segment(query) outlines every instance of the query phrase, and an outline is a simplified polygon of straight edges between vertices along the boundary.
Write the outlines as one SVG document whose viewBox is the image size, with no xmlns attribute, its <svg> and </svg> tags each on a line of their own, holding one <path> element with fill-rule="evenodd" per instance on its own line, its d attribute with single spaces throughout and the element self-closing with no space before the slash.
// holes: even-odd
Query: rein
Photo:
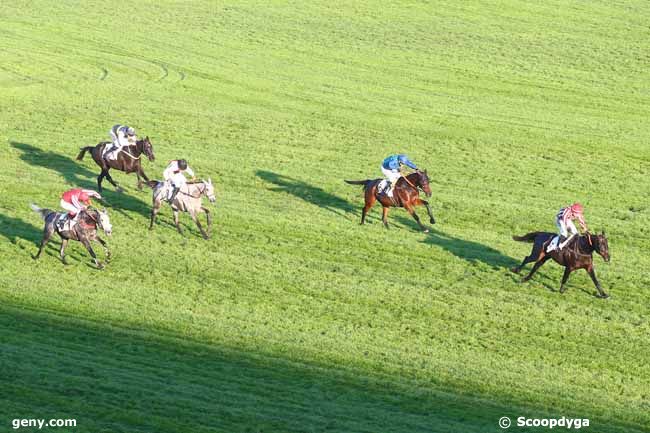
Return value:
<svg viewBox="0 0 650 433">
<path fill-rule="evenodd" d="M 587 254 L 586 254 L 581 251 L 579 247 L 580 243 L 580 238 L 578 238 L 573 249 L 575 254 L 579 256 L 586 257 L 592 257 L 593 250 Z M 590 246 L 593 246 L 591 239 L 588 239 Z M 588 234 L 588 238 L 590 237 Z"/>
<path fill-rule="evenodd" d="M 86 211 L 84 213 L 95 223 L 95 227 L 89 226 L 85 226 L 83 225 L 83 221 L 80 221 L 80 225 L 85 228 L 92 228 L 96 229 L 98 228 L 102 228 L 101 222 L 97 219 L 90 213 Z"/>
<path fill-rule="evenodd" d="M 417 187 L 412 183 L 411 182 L 407 177 L 402 175 L 402 179 L 403 177 L 409 185 L 415 189 L 418 190 L 418 187 Z"/>
<path fill-rule="evenodd" d="M 120 151 L 132 159 L 137 160 L 141 159 L 142 154 L 144 153 L 144 148 L 137 157 L 132 154 L 129 151 L 122 149 Z M 138 142 L 135 143 L 137 144 L 126 146 L 126 147 L 130 148 L 131 146 L 135 146 L 137 151 Z M 141 142 L 139 143 L 143 143 L 143 144 L 145 143 Z"/>
<path fill-rule="evenodd" d="M 126 155 L 132 159 L 137 160 L 141 159 L 141 154 L 136 157 L 129 152 L 127 151 L 122 149 L 121 152 Z"/>
<path fill-rule="evenodd" d="M 195 199 L 199 199 L 205 193 L 207 189 L 207 187 L 206 185 L 202 183 L 204 187 L 203 191 L 199 190 L 199 195 L 197 196 L 195 196 L 189 193 L 185 193 L 184 191 L 180 191 L 180 193 L 181 193 Z"/>
</svg>

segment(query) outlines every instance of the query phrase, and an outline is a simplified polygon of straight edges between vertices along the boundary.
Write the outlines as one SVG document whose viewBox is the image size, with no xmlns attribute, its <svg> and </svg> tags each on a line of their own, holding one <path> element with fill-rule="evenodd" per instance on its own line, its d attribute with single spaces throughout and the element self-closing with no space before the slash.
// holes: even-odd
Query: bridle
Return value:
<svg viewBox="0 0 650 433">
<path fill-rule="evenodd" d="M 591 238 L 591 234 L 587 232 L 587 237 L 589 244 L 592 249 L 588 254 L 583 253 L 580 249 L 579 247 L 580 245 L 580 241 L 579 243 L 580 238 L 577 239 L 577 242 L 574 243 L 574 253 L 579 256 L 586 257 L 592 257 L 592 252 L 597 250 L 594 247 Z"/>
<path fill-rule="evenodd" d="M 103 230 L 103 226 L 101 223 L 101 218 L 97 218 L 91 213 L 86 210 L 82 211 L 93 221 L 95 222 L 96 226 L 95 228 L 98 228 Z M 98 216 L 99 214 L 100 213 L 96 210 L 93 210 L 95 211 Z"/>
<path fill-rule="evenodd" d="M 408 176 L 402 176 L 409 185 L 415 189 L 416 189 L 416 192 L 419 189 L 423 191 L 424 191 L 423 187 L 414 185 L 407 177 Z M 421 172 L 417 171 L 412 174 L 418 174 L 418 176 L 421 176 Z"/>
</svg>

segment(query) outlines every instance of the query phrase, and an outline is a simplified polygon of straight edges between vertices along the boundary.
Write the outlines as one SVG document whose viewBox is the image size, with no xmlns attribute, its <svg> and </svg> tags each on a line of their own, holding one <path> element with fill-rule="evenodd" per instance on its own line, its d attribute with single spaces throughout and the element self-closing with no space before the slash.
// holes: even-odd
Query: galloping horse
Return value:
<svg viewBox="0 0 650 433">
<path fill-rule="evenodd" d="M 200 231 L 204 239 L 209 240 L 212 222 L 210 211 L 202 205 L 202 197 L 205 196 L 213 204 L 216 200 L 214 188 L 211 179 L 195 182 L 188 182 L 182 187 L 170 205 L 173 211 L 175 225 L 179 233 L 183 233 L 179 223 L 179 211 L 188 212 Z M 152 199 L 153 204 L 151 213 L 150 230 L 153 229 L 156 217 L 168 192 L 169 185 L 165 182 L 155 181 L 150 181 L 149 186 L 153 188 Z M 207 233 L 203 228 L 197 216 L 202 212 L 206 213 L 207 225 Z"/>
<path fill-rule="evenodd" d="M 152 145 L 148 136 L 143 139 L 136 141 L 135 145 L 124 146 L 115 159 L 106 160 L 102 156 L 105 146 L 110 145 L 110 142 L 101 142 L 95 146 L 89 146 L 81 148 L 76 160 L 82 160 L 86 151 L 90 151 L 93 158 L 97 165 L 102 169 L 97 179 L 99 193 L 102 191 L 102 182 L 105 177 L 119 191 L 123 191 L 108 173 L 111 168 L 129 173 L 136 173 L 138 181 L 137 187 L 141 190 L 143 184 L 141 177 L 147 182 L 149 181 L 141 166 L 141 155 L 145 154 L 150 161 L 154 161 L 155 157 Z"/>
<path fill-rule="evenodd" d="M 565 267 L 560 288 L 561 293 L 565 292 L 565 284 L 572 271 L 583 268 L 588 272 L 598 291 L 601 298 L 610 297 L 601 287 L 595 275 L 592 255 L 594 251 L 601 255 L 606 262 L 610 261 L 607 239 L 604 232 L 598 235 L 586 234 L 576 238 L 561 250 L 556 249 L 550 252 L 546 252 L 546 248 L 550 242 L 556 235 L 555 233 L 541 232 L 532 232 L 522 236 L 513 236 L 514 241 L 529 242 L 534 242 L 532 253 L 525 258 L 519 266 L 511 269 L 511 271 L 518 274 L 527 263 L 536 262 L 527 276 L 522 279 L 527 282 L 539 268 L 547 261 L 552 258 L 555 262 Z"/>
<path fill-rule="evenodd" d="M 61 229 L 57 226 L 57 222 L 64 214 L 53 211 L 49 209 L 43 209 L 33 204 L 30 207 L 45 220 L 44 233 L 38 252 L 35 256 L 32 256 L 35 260 L 39 258 L 45 246 L 48 242 L 55 231 L 61 237 L 62 241 L 60 249 L 60 257 L 63 264 L 68 264 L 65 257 L 65 250 L 69 240 L 76 240 L 82 243 L 89 252 L 98 268 L 101 269 L 105 266 L 97 259 L 96 255 L 91 246 L 90 241 L 97 240 L 104 248 L 106 255 L 106 262 L 110 261 L 111 254 L 105 241 L 98 236 L 97 231 L 98 228 L 102 229 L 109 237 L 112 232 L 112 227 L 106 210 L 102 210 L 90 209 L 81 211 L 78 217 L 78 222 L 70 229 L 65 227 Z"/>
<path fill-rule="evenodd" d="M 414 206 L 424 205 L 430 218 L 430 223 L 435 225 L 435 220 L 428 202 L 420 199 L 418 188 L 422 189 L 428 198 L 432 195 L 426 170 L 422 171 L 417 171 L 399 179 L 394 187 L 393 198 L 378 192 L 378 186 L 382 179 L 369 179 L 357 181 L 344 180 L 347 184 L 363 185 L 363 189 L 365 194 L 365 205 L 362 212 L 361 224 L 365 223 L 366 216 L 376 201 L 379 201 L 383 207 L 382 221 L 385 227 L 389 227 L 387 218 L 388 212 L 390 207 L 404 207 L 413 217 L 423 231 L 428 234 L 429 230 L 421 222 L 419 216 L 415 213 Z"/>
</svg>

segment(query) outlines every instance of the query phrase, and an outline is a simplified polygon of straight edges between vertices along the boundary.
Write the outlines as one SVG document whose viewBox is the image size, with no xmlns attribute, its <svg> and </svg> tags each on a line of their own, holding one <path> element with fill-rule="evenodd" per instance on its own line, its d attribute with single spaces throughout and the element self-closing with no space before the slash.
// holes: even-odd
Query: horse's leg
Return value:
<svg viewBox="0 0 650 433">
<path fill-rule="evenodd" d="M 566 266 L 564 272 L 561 282 L 560 291 L 560 293 L 564 293 L 566 291 L 565 284 L 567 281 L 569 277 L 572 270 L 569 266 Z"/>
<path fill-rule="evenodd" d="M 374 205 L 376 201 L 375 193 L 371 193 L 371 191 L 367 191 L 365 195 L 365 203 L 364 207 L 362 211 L 361 225 L 365 224 L 365 220 L 367 215 L 370 210 Z"/>
<path fill-rule="evenodd" d="M 102 182 L 105 176 L 106 176 L 106 172 L 103 168 L 100 174 L 99 174 L 97 178 L 98 192 L 100 192 L 101 193 L 103 189 L 102 188 Z"/>
<path fill-rule="evenodd" d="M 116 181 L 114 181 L 109 172 L 109 169 L 107 169 L 105 175 L 106 179 L 115 187 L 117 192 L 121 192 L 125 191 L 120 187 Z"/>
<path fill-rule="evenodd" d="M 139 167 L 138 168 L 138 174 L 147 182 L 149 182 L 149 178 L 148 177 L 145 173 L 141 166 Z"/>
<path fill-rule="evenodd" d="M 104 265 L 98 260 L 96 255 L 91 245 L 89 240 L 85 237 L 80 237 L 80 241 L 84 246 L 87 250 L 93 259 L 95 264 L 96 265 L 98 269 L 103 269 Z"/>
<path fill-rule="evenodd" d="M 430 206 L 428 202 L 419 198 L 416 198 L 413 203 L 414 206 L 418 206 L 421 205 L 425 206 L 425 207 L 430 218 L 430 222 L 431 224 L 435 224 L 435 219 L 432 213 Z"/>
<path fill-rule="evenodd" d="M 608 298 L 609 296 L 602 288 L 598 280 L 597 280 L 593 266 L 593 264 L 592 264 L 586 269 L 595 285 L 598 291 L 601 298 Z"/>
<path fill-rule="evenodd" d="M 179 211 L 177 210 L 173 210 L 174 222 L 179 233 L 182 234 L 183 234 L 183 232 L 179 223 Z"/>
<path fill-rule="evenodd" d="M 529 255 L 525 257 L 520 265 L 511 269 L 511 271 L 518 274 L 522 270 L 525 265 L 529 263 L 534 262 L 540 258 L 540 249 L 537 243 L 535 243 L 532 251 Z"/>
<path fill-rule="evenodd" d="M 422 204 L 426 207 L 427 212 L 430 218 L 430 222 L 431 224 L 435 224 L 435 219 L 433 215 L 429 204 L 428 201 L 421 200 Z"/>
<path fill-rule="evenodd" d="M 200 223 L 199 219 L 196 213 L 192 212 L 190 212 L 190 215 L 192 219 L 195 223 L 199 229 L 202 235 L 205 240 L 209 239 L 209 237 L 207 233 L 205 231 Z"/>
<path fill-rule="evenodd" d="M 44 229 L 43 237 L 38 250 L 37 254 L 32 256 L 33 260 L 39 259 L 41 255 L 44 248 L 49 241 L 51 237 L 54 232 L 54 223 L 50 223 L 52 224 L 46 222 Z"/>
<path fill-rule="evenodd" d="M 382 209 L 382 220 L 384 227 L 388 229 L 389 227 L 387 216 L 388 216 L 389 208 L 390 207 L 384 206 Z"/>
<path fill-rule="evenodd" d="M 152 207 L 151 214 L 151 218 L 149 230 L 153 229 L 156 217 L 159 212 L 161 208 L 161 202 L 158 200 L 154 200 Z"/>
<path fill-rule="evenodd" d="M 532 252 L 530 255 L 525 257 L 520 265 L 511 269 L 512 272 L 519 274 L 521 271 L 525 265 L 531 262 L 534 262 L 536 259 L 533 254 Z"/>
<path fill-rule="evenodd" d="M 64 265 L 68 265 L 65 254 L 65 250 L 69 241 L 68 239 L 62 239 L 62 241 L 60 249 L 60 258 L 62 262 Z"/>
<path fill-rule="evenodd" d="M 142 189 L 142 184 L 143 184 L 141 179 L 140 174 L 139 172 L 136 172 L 137 182 L 137 188 L 140 192 Z"/>
<path fill-rule="evenodd" d="M 201 205 L 201 209 L 204 213 L 205 211 L 207 222 L 207 231 L 209 237 L 211 234 L 212 221 L 212 217 L 210 211 L 206 208 L 202 206 Z"/>
<path fill-rule="evenodd" d="M 111 252 L 108 247 L 107 243 L 97 235 L 96 237 L 97 241 L 101 244 L 104 249 L 106 256 L 106 262 L 109 262 L 111 258 Z"/>
<path fill-rule="evenodd" d="M 409 205 L 404 207 L 407 211 L 415 220 L 424 233 L 428 233 L 429 229 L 424 226 L 421 222 L 419 217 L 415 211 L 412 205 Z"/>
<path fill-rule="evenodd" d="M 531 279 L 532 277 L 537 271 L 545 262 L 551 258 L 550 256 L 542 256 L 534 265 L 529 274 L 522 279 L 522 281 L 527 281 Z"/>
</svg>

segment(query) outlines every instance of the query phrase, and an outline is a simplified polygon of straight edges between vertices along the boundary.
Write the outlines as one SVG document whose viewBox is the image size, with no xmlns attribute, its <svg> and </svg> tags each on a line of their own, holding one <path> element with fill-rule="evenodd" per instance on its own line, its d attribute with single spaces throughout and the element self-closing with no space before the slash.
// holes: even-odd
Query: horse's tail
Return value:
<svg viewBox="0 0 650 433">
<path fill-rule="evenodd" d="M 371 179 L 368 179 L 364 180 L 344 180 L 346 183 L 354 185 L 363 185 L 363 190 L 365 191 L 368 187 L 372 181 Z"/>
<path fill-rule="evenodd" d="M 92 151 L 94 148 L 94 146 L 88 146 L 80 148 L 80 152 L 77 156 L 76 159 L 78 160 L 82 160 L 85 155 L 86 151 Z"/>
<path fill-rule="evenodd" d="M 42 219 L 46 219 L 48 215 L 52 213 L 53 211 L 49 209 L 47 209 L 41 208 L 36 205 L 30 202 L 30 206 L 33 211 L 40 215 Z"/>
<path fill-rule="evenodd" d="M 513 236 L 512 239 L 516 241 L 525 242 L 534 242 L 535 238 L 539 235 L 543 233 L 541 232 L 531 232 L 523 236 Z"/>
</svg>

